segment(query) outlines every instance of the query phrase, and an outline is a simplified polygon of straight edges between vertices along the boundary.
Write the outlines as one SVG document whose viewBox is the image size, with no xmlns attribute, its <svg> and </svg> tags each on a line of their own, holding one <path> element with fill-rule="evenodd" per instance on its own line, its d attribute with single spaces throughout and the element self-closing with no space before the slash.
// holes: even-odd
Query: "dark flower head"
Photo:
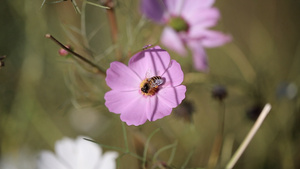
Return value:
<svg viewBox="0 0 300 169">
<path fill-rule="evenodd" d="M 212 90 L 212 96 L 213 98 L 218 100 L 221 101 L 226 98 L 228 94 L 226 88 L 224 86 L 220 85 L 215 85 Z"/>
</svg>

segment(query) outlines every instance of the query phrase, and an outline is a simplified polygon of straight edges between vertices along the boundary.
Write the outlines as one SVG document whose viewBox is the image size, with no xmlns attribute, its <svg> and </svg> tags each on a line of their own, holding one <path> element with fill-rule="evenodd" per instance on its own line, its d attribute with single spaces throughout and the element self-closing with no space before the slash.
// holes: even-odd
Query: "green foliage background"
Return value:
<svg viewBox="0 0 300 169">
<path fill-rule="evenodd" d="M 103 76 L 92 73 L 87 65 L 58 55 L 59 47 L 44 36 L 49 33 L 64 43 L 72 45 L 76 51 L 92 60 L 105 69 L 109 68 L 109 63 L 115 60 L 121 60 L 126 64 L 131 54 L 148 44 L 157 43 L 162 28 L 140 17 L 138 0 L 116 1 L 116 11 L 119 30 L 119 43 L 112 44 L 106 10 L 88 4 L 84 6 L 81 0 L 76 1 L 81 13 L 77 13 L 70 1 L 58 3 L 46 3 L 41 7 L 43 1 L 34 0 L 16 1 L 3 0 L 0 7 L 0 28 L 1 32 L 0 47 L 0 55 L 6 55 L 5 66 L 0 69 L 0 160 L 11 161 L 20 168 L 32 168 L 41 150 L 53 150 L 55 142 L 65 136 L 74 138 L 80 135 L 88 136 L 102 144 L 124 148 L 124 142 L 121 122 L 118 115 L 109 112 L 104 105 L 104 93 L 109 90 Z M 295 169 L 300 167 L 300 132 L 299 92 L 292 90 L 290 96 L 283 89 L 279 95 L 277 90 L 284 86 L 288 86 L 292 89 L 298 89 L 300 82 L 299 76 L 300 70 L 300 27 L 299 23 L 300 13 L 300 1 L 292 0 L 258 0 L 248 1 L 230 0 L 224 1 L 218 0 L 215 5 L 220 10 L 222 17 L 218 25 L 214 29 L 231 34 L 234 41 L 222 47 L 207 50 L 210 68 L 208 73 L 197 72 L 193 69 L 191 57 L 183 58 L 170 51 L 172 58 L 180 62 L 185 73 L 184 83 L 187 87 L 186 101 L 194 106 L 192 121 L 183 120 L 183 117 L 176 118 L 174 114 L 154 122 L 148 122 L 140 127 L 126 126 L 129 150 L 142 155 L 147 138 L 155 129 L 160 128 L 159 132 L 152 137 L 147 157 L 152 161 L 153 155 L 165 145 L 178 144 L 158 155 L 158 160 L 154 159 L 154 163 L 149 163 L 149 167 L 160 161 L 167 161 L 173 153 L 172 167 L 205 168 L 211 151 L 218 124 L 218 117 L 221 107 L 218 102 L 211 97 L 211 90 L 215 84 L 223 84 L 228 90 L 228 96 L 225 101 L 225 128 L 224 147 L 221 162 L 221 169 L 227 163 L 230 157 L 240 144 L 253 124 L 253 120 L 248 118 L 246 112 L 257 106 L 262 106 L 268 102 L 273 106 L 271 112 L 237 164 L 236 168 L 252 169 L 257 168 L 275 168 Z M 140 168 L 141 162 L 130 155 L 124 155 L 119 162 L 119 168 Z"/>
</svg>

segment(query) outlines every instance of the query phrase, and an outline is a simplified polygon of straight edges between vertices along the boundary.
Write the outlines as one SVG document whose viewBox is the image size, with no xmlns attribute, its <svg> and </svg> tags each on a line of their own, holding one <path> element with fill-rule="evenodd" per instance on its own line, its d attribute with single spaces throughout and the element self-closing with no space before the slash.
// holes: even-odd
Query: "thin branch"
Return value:
<svg viewBox="0 0 300 169">
<path fill-rule="evenodd" d="M 45 37 L 50 39 L 52 40 L 64 49 L 71 53 L 72 54 L 79 59 L 83 61 L 91 66 L 95 69 L 96 73 L 100 73 L 104 75 L 106 75 L 105 71 L 100 67 L 94 63 L 77 53 L 67 47 L 51 35 L 50 34 L 46 34 Z"/>
</svg>

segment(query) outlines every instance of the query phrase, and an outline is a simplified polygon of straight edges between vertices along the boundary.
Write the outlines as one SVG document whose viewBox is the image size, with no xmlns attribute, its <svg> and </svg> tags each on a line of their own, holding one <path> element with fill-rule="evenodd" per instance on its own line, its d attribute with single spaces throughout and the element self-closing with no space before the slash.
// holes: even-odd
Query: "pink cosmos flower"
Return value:
<svg viewBox="0 0 300 169">
<path fill-rule="evenodd" d="M 129 61 L 128 67 L 122 63 L 116 61 L 111 63 L 110 67 L 107 71 L 106 83 L 112 90 L 106 93 L 104 97 L 106 101 L 105 104 L 109 111 L 120 115 L 121 120 L 125 122 L 129 125 L 139 125 L 144 124 L 147 120 L 152 121 L 163 118 L 163 117 L 171 114 L 172 109 L 178 106 L 185 97 L 186 87 L 181 85 L 184 76 L 179 63 L 174 60 L 170 60 L 170 56 L 167 51 L 163 50 L 158 46 L 148 49 L 146 49 L 134 55 Z"/>
<path fill-rule="evenodd" d="M 185 56 L 187 53 L 186 46 L 191 50 L 193 56 L 195 68 L 200 71 L 207 69 L 207 59 L 206 54 L 204 48 L 208 48 L 217 47 L 231 41 L 231 37 L 215 31 L 207 29 L 215 25 L 220 17 L 219 11 L 217 9 L 212 7 L 214 0 L 142 0 L 141 7 L 142 12 L 149 18 L 160 24 L 165 25 L 164 29 L 161 36 L 161 42 L 167 47 L 175 51 L 181 55 Z"/>
</svg>

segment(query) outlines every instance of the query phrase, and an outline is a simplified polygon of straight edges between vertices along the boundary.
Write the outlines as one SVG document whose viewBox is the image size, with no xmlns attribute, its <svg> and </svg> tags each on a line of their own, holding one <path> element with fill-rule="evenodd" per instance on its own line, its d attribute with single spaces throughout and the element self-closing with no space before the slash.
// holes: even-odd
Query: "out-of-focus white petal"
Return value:
<svg viewBox="0 0 300 169">
<path fill-rule="evenodd" d="M 42 151 L 38 160 L 37 164 L 37 168 L 40 169 L 67 169 L 71 166 L 69 166 L 65 164 L 60 160 L 52 153 L 48 151 Z"/>
<path fill-rule="evenodd" d="M 83 139 L 88 137 L 79 136 L 75 141 L 69 138 L 64 138 L 61 140 L 57 141 L 55 148 L 56 152 L 59 156 L 56 156 L 52 153 L 48 151 L 41 152 L 40 157 L 38 161 L 38 169 L 112 169 L 116 168 L 115 160 L 118 155 L 116 152 L 111 152 L 105 153 L 102 157 L 102 149 L 96 144 Z"/>
<path fill-rule="evenodd" d="M 57 141 L 55 145 L 55 151 L 57 155 L 58 159 L 59 159 L 63 162 L 62 163 L 71 168 L 76 168 L 78 160 L 77 161 L 76 152 L 76 145 L 74 140 L 65 137 L 61 140 Z"/>
<path fill-rule="evenodd" d="M 98 164 L 98 168 L 94 168 L 97 169 L 115 169 L 116 167 L 116 158 L 118 157 L 118 153 L 116 152 L 109 151 L 105 153 L 102 158 L 100 162 L 100 164 Z"/>
<path fill-rule="evenodd" d="M 78 161 L 77 167 L 80 169 L 82 168 L 87 169 L 95 169 L 96 165 L 97 167 L 98 162 L 101 158 L 101 156 L 100 156 L 102 152 L 101 148 L 96 144 L 84 139 L 85 138 L 81 136 L 76 139 L 76 149 Z"/>
</svg>

